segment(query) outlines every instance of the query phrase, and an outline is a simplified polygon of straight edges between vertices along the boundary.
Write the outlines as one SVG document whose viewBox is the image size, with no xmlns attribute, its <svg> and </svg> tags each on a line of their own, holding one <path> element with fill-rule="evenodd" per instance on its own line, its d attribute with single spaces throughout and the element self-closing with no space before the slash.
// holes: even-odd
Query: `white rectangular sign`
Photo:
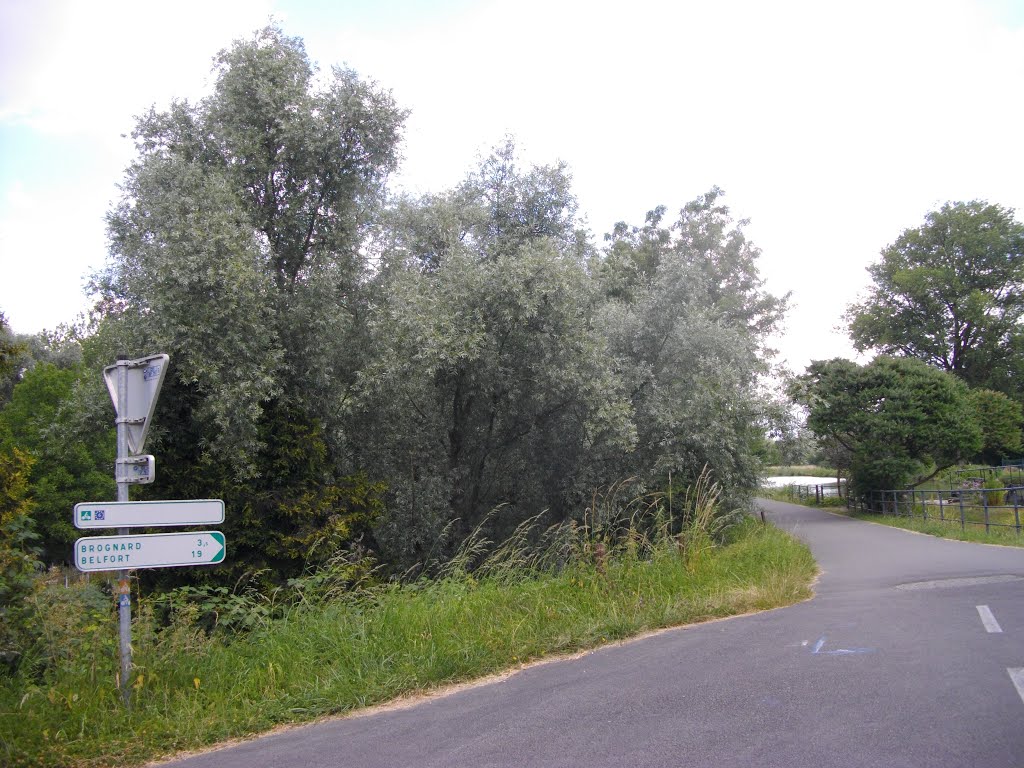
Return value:
<svg viewBox="0 0 1024 768">
<path fill-rule="evenodd" d="M 85 572 L 218 564 L 224 560 L 226 549 L 224 534 L 218 531 L 205 531 L 159 534 L 147 534 L 80 538 L 75 543 L 75 564 L 78 570 Z"/>
<path fill-rule="evenodd" d="M 74 524 L 77 529 L 121 528 L 220 524 L 225 520 L 224 503 L 218 499 L 144 501 L 126 502 L 85 502 L 76 504 L 74 508 Z"/>
</svg>

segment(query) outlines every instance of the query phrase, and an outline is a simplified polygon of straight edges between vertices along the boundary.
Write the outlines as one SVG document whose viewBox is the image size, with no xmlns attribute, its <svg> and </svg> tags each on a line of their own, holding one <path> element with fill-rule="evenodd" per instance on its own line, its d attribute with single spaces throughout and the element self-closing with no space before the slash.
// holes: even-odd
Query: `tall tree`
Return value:
<svg viewBox="0 0 1024 768">
<path fill-rule="evenodd" d="M 341 515 L 346 505 L 336 500 L 354 483 L 344 479 L 344 403 L 363 363 L 368 265 L 361 249 L 383 202 L 385 180 L 397 165 L 400 131 L 406 115 L 387 92 L 340 67 L 319 78 L 301 42 L 271 25 L 217 55 L 213 95 L 197 103 L 176 102 L 166 111 L 149 110 L 134 131 L 138 157 L 125 174 L 122 199 L 107 217 L 112 259 L 95 281 L 103 320 L 98 337 L 111 363 L 117 353 L 169 352 L 172 364 L 156 414 L 175 429 L 158 432 L 163 469 L 150 493 L 224 496 L 244 512 L 232 518 L 255 563 L 301 562 L 302 534 L 312 523 L 302 515 L 330 515 L 330 498 Z M 258 549 L 283 536 L 293 543 L 279 545 L 280 559 Z M 305 499 L 312 486 L 323 498 Z"/>
<path fill-rule="evenodd" d="M 741 505 L 755 486 L 758 468 L 754 450 L 767 405 L 758 390 L 758 378 L 769 371 L 766 337 L 783 315 L 787 300 L 765 292 L 757 270 L 758 249 L 744 234 L 745 221 L 734 221 L 719 189 L 715 188 L 681 208 L 677 221 L 665 227 L 663 206 L 650 211 L 642 228 L 617 225 L 596 271 L 610 300 L 602 311 L 602 327 L 628 388 L 638 439 L 628 464 L 633 472 L 654 482 L 658 474 L 672 470 L 681 481 L 695 480 L 706 464 L 729 492 L 728 501 Z"/>
<path fill-rule="evenodd" d="M 22 360 L 27 350 L 25 343 L 17 338 L 7 323 L 5 315 L 0 311 L 0 408 L 8 401 L 19 378 L 23 367 Z"/>
<path fill-rule="evenodd" d="M 1024 396 L 1024 223 L 1017 222 L 1011 209 L 980 201 L 948 203 L 926 216 L 923 226 L 907 230 L 881 253 L 880 261 L 868 268 L 874 282 L 865 301 L 851 306 L 847 314 L 851 338 L 858 350 L 876 350 L 886 354 L 912 357 L 953 373 L 971 385 L 990 388 L 1019 397 Z"/>
<path fill-rule="evenodd" d="M 546 511 L 552 519 L 562 519 L 576 508 L 579 484 L 586 484 L 592 445 L 629 437 L 628 416 L 601 342 L 591 326 L 597 298 L 580 253 L 568 176 L 560 165 L 518 168 L 513 144 L 499 146 L 464 183 L 450 193 L 399 204 L 381 256 L 380 311 L 373 319 L 374 359 L 363 372 L 360 403 L 366 428 L 359 461 L 388 482 L 391 504 L 376 536 L 394 558 L 410 562 L 426 558 L 446 526 L 456 542 L 500 506 L 500 513 L 489 518 L 487 533 L 502 537 L 525 518 Z"/>
<path fill-rule="evenodd" d="M 1024 426 L 1024 408 L 1020 403 L 999 392 L 983 389 L 972 389 L 970 398 L 973 405 L 983 432 L 983 447 L 974 460 L 987 464 L 994 465 L 1007 458 L 1019 458 L 1024 447 L 1024 436 L 1021 431 Z"/>
<path fill-rule="evenodd" d="M 258 437 L 260 415 L 276 401 L 337 428 L 337 407 L 357 368 L 351 336 L 359 333 L 360 293 L 366 263 L 359 250 L 382 196 L 384 181 L 396 165 L 399 133 L 405 114 L 390 97 L 349 70 L 335 68 L 322 89 L 315 86 L 314 71 L 301 41 L 272 26 L 218 54 L 214 94 L 196 105 L 177 101 L 168 112 L 149 111 L 134 133 L 140 156 L 125 176 L 123 201 L 108 216 L 113 261 L 97 282 L 107 315 L 126 319 L 129 348 L 138 350 L 141 339 L 173 354 L 176 382 L 196 391 L 196 416 L 212 425 L 203 440 L 209 449 L 231 450 L 240 477 L 252 472 L 251 457 L 263 447 Z"/>
</svg>

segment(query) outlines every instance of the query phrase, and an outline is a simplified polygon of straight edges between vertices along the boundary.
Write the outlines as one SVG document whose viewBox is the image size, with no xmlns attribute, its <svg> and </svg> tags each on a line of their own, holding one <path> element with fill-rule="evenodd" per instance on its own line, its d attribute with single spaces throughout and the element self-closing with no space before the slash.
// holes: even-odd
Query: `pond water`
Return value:
<svg viewBox="0 0 1024 768">
<path fill-rule="evenodd" d="M 835 478 L 808 476 L 775 476 L 765 478 L 764 483 L 765 487 L 782 487 L 790 485 L 834 485 L 836 481 Z"/>
</svg>

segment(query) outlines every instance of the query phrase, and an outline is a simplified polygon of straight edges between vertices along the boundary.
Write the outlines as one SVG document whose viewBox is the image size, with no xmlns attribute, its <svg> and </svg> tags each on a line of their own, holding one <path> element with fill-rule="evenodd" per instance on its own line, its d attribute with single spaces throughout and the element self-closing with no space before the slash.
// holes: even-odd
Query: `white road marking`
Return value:
<svg viewBox="0 0 1024 768">
<path fill-rule="evenodd" d="M 1008 668 L 1007 670 L 1012 681 L 1020 697 L 1024 702 L 1024 668 Z"/>
<path fill-rule="evenodd" d="M 992 612 L 987 605 L 975 606 L 985 628 L 988 633 L 1001 633 L 1002 631 L 1000 626 L 994 616 Z"/>
</svg>

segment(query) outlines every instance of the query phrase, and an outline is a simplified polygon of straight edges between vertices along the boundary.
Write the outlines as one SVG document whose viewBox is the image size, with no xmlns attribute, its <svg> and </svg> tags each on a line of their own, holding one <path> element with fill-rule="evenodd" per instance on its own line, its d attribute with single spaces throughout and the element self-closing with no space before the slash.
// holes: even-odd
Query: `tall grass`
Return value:
<svg viewBox="0 0 1024 768">
<path fill-rule="evenodd" d="M 584 524 L 570 523 L 545 530 L 527 522 L 497 547 L 486 541 L 478 529 L 453 559 L 434 568 L 435 577 L 334 591 L 288 602 L 286 608 L 240 632 L 207 632 L 196 605 L 180 604 L 169 627 L 158 629 L 158 603 L 144 600 L 135 620 L 135 666 L 131 708 L 121 705 L 116 682 L 116 625 L 109 605 L 103 622 L 92 614 L 84 627 L 69 607 L 64 635 L 52 637 L 48 665 L 0 681 L 0 764 L 15 766 L 95 766 L 136 764 L 155 757 L 264 731 L 276 725 L 336 714 L 511 668 L 546 655 L 578 651 L 650 630 L 779 606 L 807 598 L 816 567 L 807 548 L 779 531 L 745 518 L 726 527 L 716 509 L 717 488 L 708 478 L 669 512 L 652 497 L 618 503 L 623 487 L 596 496 Z M 39 599 L 52 601 L 62 590 L 70 606 L 96 584 L 67 589 L 51 582 Z"/>
</svg>

